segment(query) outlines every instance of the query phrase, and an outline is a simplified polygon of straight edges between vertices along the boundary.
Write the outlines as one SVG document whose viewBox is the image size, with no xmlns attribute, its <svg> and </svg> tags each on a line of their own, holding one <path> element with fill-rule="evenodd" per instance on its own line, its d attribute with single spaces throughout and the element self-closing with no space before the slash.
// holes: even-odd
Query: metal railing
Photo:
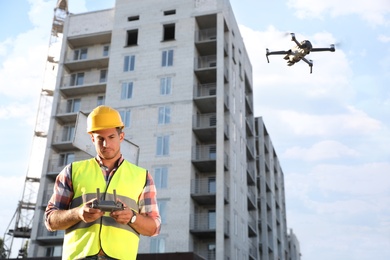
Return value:
<svg viewBox="0 0 390 260">
<path fill-rule="evenodd" d="M 211 179 L 207 177 L 203 177 L 205 178 L 201 178 L 193 179 L 191 181 L 191 194 L 198 195 L 216 195 L 216 186 L 215 179 Z M 230 196 L 230 191 L 229 187 L 225 182 L 224 189 L 224 198 L 226 202 L 229 202 Z"/>
<path fill-rule="evenodd" d="M 215 144 L 211 144 L 209 145 L 198 145 L 193 148 L 192 159 L 197 161 L 201 161 L 216 160 L 216 146 Z"/>
<path fill-rule="evenodd" d="M 100 77 L 100 73 L 96 73 L 90 72 L 91 73 L 86 72 L 81 74 L 84 76 L 79 76 L 79 80 L 75 80 L 75 76 L 69 75 L 63 76 L 61 80 L 61 88 L 72 88 L 85 86 L 98 85 L 105 84 L 107 81 L 107 77 L 103 78 Z"/>
<path fill-rule="evenodd" d="M 215 55 L 210 55 L 206 56 L 201 56 L 197 58 L 195 58 L 195 69 L 216 68 L 215 67 L 217 66 L 217 56 Z"/>
<path fill-rule="evenodd" d="M 196 31 L 195 34 L 195 42 L 211 41 L 216 40 L 217 32 L 216 28 L 207 28 L 209 29 L 204 29 Z"/>
<path fill-rule="evenodd" d="M 207 178 L 202 178 L 192 179 L 191 182 L 191 194 L 214 195 L 216 194 L 216 191 L 215 178 L 209 178 L 205 177 Z"/>
<path fill-rule="evenodd" d="M 190 215 L 190 228 L 191 230 L 200 231 L 214 231 L 216 230 L 216 226 L 217 220 L 216 222 L 215 214 L 211 215 L 207 213 L 198 213 Z M 228 230 L 230 230 L 229 226 L 230 224 L 229 220 L 225 218 L 224 221 L 224 233 L 225 235 L 229 235 L 230 231 Z"/>
<path fill-rule="evenodd" d="M 201 129 L 208 128 L 212 127 L 215 128 L 217 124 L 216 113 L 210 113 L 206 114 L 198 114 L 194 115 L 193 120 L 193 125 L 194 129 Z"/>
<path fill-rule="evenodd" d="M 216 83 L 210 83 L 206 84 L 198 84 L 194 89 L 195 91 L 194 96 L 199 98 L 200 97 L 206 97 L 215 96 L 216 94 L 217 89 L 215 88 L 217 87 Z"/>
</svg>

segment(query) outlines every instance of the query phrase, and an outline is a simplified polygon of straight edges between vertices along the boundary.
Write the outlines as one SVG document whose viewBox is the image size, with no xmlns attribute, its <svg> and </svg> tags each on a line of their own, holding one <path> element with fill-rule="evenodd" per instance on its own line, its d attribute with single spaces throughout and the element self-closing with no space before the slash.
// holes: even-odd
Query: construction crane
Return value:
<svg viewBox="0 0 390 260">
<path fill-rule="evenodd" d="M 12 250 L 13 244 L 15 238 L 22 239 L 22 247 L 19 251 L 17 256 L 22 258 L 27 256 L 26 250 L 31 234 L 33 218 L 36 205 L 40 179 L 42 172 L 43 158 L 47 140 L 47 134 L 52 105 L 54 90 L 62 41 L 63 29 L 65 19 L 68 14 L 68 0 L 58 0 L 54 12 L 48 51 L 43 82 L 43 86 L 41 90 L 31 152 L 30 156 L 28 169 L 26 175 L 22 197 L 18 203 L 17 208 L 6 230 L 3 238 L 5 250 L 7 254 L 7 258 L 10 258 Z"/>
</svg>

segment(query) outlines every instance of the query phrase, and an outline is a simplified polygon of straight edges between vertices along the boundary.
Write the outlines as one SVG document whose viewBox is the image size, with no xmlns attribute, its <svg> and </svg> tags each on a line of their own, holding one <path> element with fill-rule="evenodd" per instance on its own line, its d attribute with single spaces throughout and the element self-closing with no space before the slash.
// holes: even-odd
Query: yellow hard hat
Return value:
<svg viewBox="0 0 390 260">
<path fill-rule="evenodd" d="M 94 131 L 102 130 L 103 129 L 115 128 L 119 127 L 122 128 L 124 127 L 121 117 L 118 111 L 108 106 L 106 106 L 102 105 L 97 107 L 88 115 L 87 122 L 87 132 L 90 133 Z"/>
</svg>

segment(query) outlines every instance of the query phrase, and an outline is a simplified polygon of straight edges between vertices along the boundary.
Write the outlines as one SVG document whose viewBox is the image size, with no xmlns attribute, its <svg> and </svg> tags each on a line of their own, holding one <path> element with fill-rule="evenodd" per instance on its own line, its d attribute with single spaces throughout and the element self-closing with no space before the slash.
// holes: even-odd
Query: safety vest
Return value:
<svg viewBox="0 0 390 260">
<path fill-rule="evenodd" d="M 119 224 L 114 219 L 109 216 L 109 212 L 106 212 L 104 216 L 90 223 L 85 223 L 81 221 L 75 225 L 65 230 L 62 259 L 68 259 L 72 260 L 82 258 L 89 256 L 97 255 L 101 249 L 108 257 L 124 260 L 135 260 L 138 250 L 139 234 L 128 225 Z M 96 188 L 100 189 L 101 200 L 114 200 L 113 189 L 116 189 L 116 196 L 130 208 L 138 213 L 138 199 L 145 186 L 147 174 L 146 170 L 130 163 L 126 161 L 123 162 L 112 177 L 108 185 L 98 163 L 93 157 L 92 159 L 72 163 L 72 181 L 74 193 L 70 208 L 79 207 L 97 196 Z"/>
</svg>

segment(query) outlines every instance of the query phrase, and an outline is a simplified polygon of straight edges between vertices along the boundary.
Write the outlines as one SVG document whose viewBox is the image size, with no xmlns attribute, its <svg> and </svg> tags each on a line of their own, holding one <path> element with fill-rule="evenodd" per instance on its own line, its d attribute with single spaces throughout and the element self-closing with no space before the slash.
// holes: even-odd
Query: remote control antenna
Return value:
<svg viewBox="0 0 390 260">
<path fill-rule="evenodd" d="M 97 201 L 99 204 L 100 200 L 100 190 L 98 187 L 96 191 L 97 193 Z"/>
<path fill-rule="evenodd" d="M 82 199 L 84 205 L 86 202 L 86 198 L 85 189 L 84 187 L 80 190 L 82 190 Z"/>
<path fill-rule="evenodd" d="M 114 198 L 114 202 L 118 201 L 117 200 L 116 193 L 116 189 L 113 190 Z"/>
</svg>

